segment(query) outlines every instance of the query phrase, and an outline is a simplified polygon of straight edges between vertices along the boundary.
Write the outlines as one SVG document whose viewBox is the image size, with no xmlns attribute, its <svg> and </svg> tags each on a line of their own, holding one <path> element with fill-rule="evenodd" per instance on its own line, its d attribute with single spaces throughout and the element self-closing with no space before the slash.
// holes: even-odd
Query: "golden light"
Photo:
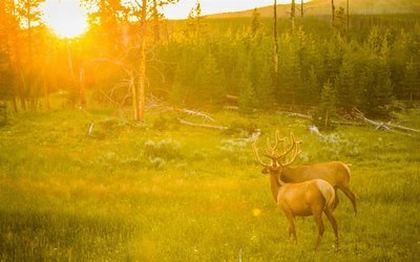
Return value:
<svg viewBox="0 0 420 262">
<path fill-rule="evenodd" d="M 81 34 L 85 32 L 88 28 L 87 18 L 87 14 L 85 10 L 80 6 L 80 1 L 76 0 L 47 0 L 41 7 L 43 15 L 43 20 L 49 28 L 50 27 L 59 37 L 66 38 L 71 38 L 76 37 Z"/>
</svg>

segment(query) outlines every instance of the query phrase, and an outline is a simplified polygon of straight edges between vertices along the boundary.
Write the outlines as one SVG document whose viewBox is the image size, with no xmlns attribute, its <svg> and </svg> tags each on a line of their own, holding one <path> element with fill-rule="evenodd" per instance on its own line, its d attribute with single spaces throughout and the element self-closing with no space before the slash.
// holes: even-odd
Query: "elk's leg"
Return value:
<svg viewBox="0 0 420 262">
<path fill-rule="evenodd" d="M 289 213 L 286 213 L 287 218 L 289 223 L 288 228 L 289 238 L 291 241 L 294 237 L 295 243 L 297 243 L 297 238 L 296 234 L 295 223 L 293 214 Z"/>
<path fill-rule="evenodd" d="M 337 190 L 335 187 L 335 198 L 333 207 L 333 211 L 336 209 L 339 203 L 339 198 L 338 197 Z"/>
<path fill-rule="evenodd" d="M 329 221 L 332 226 L 335 235 L 336 241 L 336 248 L 338 251 L 339 247 L 339 243 L 338 228 L 336 220 L 333 214 L 330 209 L 326 208 L 325 209 L 324 211 Z"/>
<path fill-rule="evenodd" d="M 318 235 L 315 248 L 316 252 L 318 250 L 321 240 L 322 237 L 324 232 L 324 227 L 322 219 L 322 210 L 316 210 L 313 214 L 318 230 Z"/>
<path fill-rule="evenodd" d="M 351 200 L 355 214 L 357 214 L 356 201 L 356 197 L 354 193 L 347 187 L 341 187 L 340 189 L 342 190 L 347 197 Z"/>
</svg>

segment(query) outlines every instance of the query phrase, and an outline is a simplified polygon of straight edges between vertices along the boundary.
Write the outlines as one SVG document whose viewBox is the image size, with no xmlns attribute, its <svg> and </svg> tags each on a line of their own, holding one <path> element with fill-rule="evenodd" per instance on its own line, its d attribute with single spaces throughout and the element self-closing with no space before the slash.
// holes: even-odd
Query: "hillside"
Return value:
<svg viewBox="0 0 420 262">
<path fill-rule="evenodd" d="M 420 13 L 420 1 L 398 0 L 383 0 L 379 1 L 373 0 L 350 0 L 350 12 L 353 14 L 392 14 L 415 13 Z M 304 11 L 305 9 L 305 15 L 313 16 L 324 15 L 329 15 L 331 11 L 331 0 L 315 0 L 305 4 Z M 245 11 L 217 14 L 207 16 L 211 18 L 247 17 L 252 16 L 253 10 L 245 10 Z M 280 17 L 288 16 L 290 9 L 290 4 L 278 4 L 278 13 Z M 262 17 L 268 17 L 272 16 L 272 7 L 270 6 L 262 7 L 257 9 Z M 335 0 L 337 8 L 346 6 L 346 0 Z M 300 5 L 298 5 L 298 14 L 299 12 Z"/>
</svg>

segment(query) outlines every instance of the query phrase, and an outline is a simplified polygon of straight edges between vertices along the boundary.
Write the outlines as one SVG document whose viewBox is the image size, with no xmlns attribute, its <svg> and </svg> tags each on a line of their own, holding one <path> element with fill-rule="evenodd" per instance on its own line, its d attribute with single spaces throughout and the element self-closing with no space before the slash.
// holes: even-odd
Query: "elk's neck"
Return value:
<svg viewBox="0 0 420 262">
<path fill-rule="evenodd" d="M 295 168 L 291 167 L 285 167 L 282 172 L 282 178 L 285 183 L 291 182 L 300 177 L 300 175 L 295 172 Z"/>
<path fill-rule="evenodd" d="M 272 195 L 275 202 L 277 203 L 277 199 L 279 188 L 280 190 L 281 185 L 279 181 L 279 178 L 280 174 L 273 174 L 271 175 L 270 176 L 270 180 Z"/>
</svg>

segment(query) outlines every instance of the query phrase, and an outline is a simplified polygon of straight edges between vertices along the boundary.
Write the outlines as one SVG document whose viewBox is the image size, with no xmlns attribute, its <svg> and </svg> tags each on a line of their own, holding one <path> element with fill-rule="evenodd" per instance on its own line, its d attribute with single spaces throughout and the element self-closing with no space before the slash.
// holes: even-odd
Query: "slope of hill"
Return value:
<svg viewBox="0 0 420 262">
<path fill-rule="evenodd" d="M 420 1 L 400 0 L 350 0 L 350 10 L 351 14 L 392 14 L 415 13 L 420 13 Z M 305 15 L 313 16 L 322 15 L 329 15 L 331 12 L 331 0 L 314 0 L 307 3 L 304 6 Z M 252 16 L 253 10 L 245 10 L 245 11 L 217 14 L 206 16 L 212 18 L 246 17 Z M 290 9 L 290 4 L 279 4 L 277 8 L 279 16 L 288 16 Z M 272 16 L 272 6 L 265 6 L 257 9 L 262 17 L 268 17 Z M 346 8 L 346 0 L 335 0 L 335 4 L 337 9 L 340 7 Z M 297 13 L 300 13 L 300 6 L 298 3 L 297 8 L 298 8 Z"/>
</svg>

